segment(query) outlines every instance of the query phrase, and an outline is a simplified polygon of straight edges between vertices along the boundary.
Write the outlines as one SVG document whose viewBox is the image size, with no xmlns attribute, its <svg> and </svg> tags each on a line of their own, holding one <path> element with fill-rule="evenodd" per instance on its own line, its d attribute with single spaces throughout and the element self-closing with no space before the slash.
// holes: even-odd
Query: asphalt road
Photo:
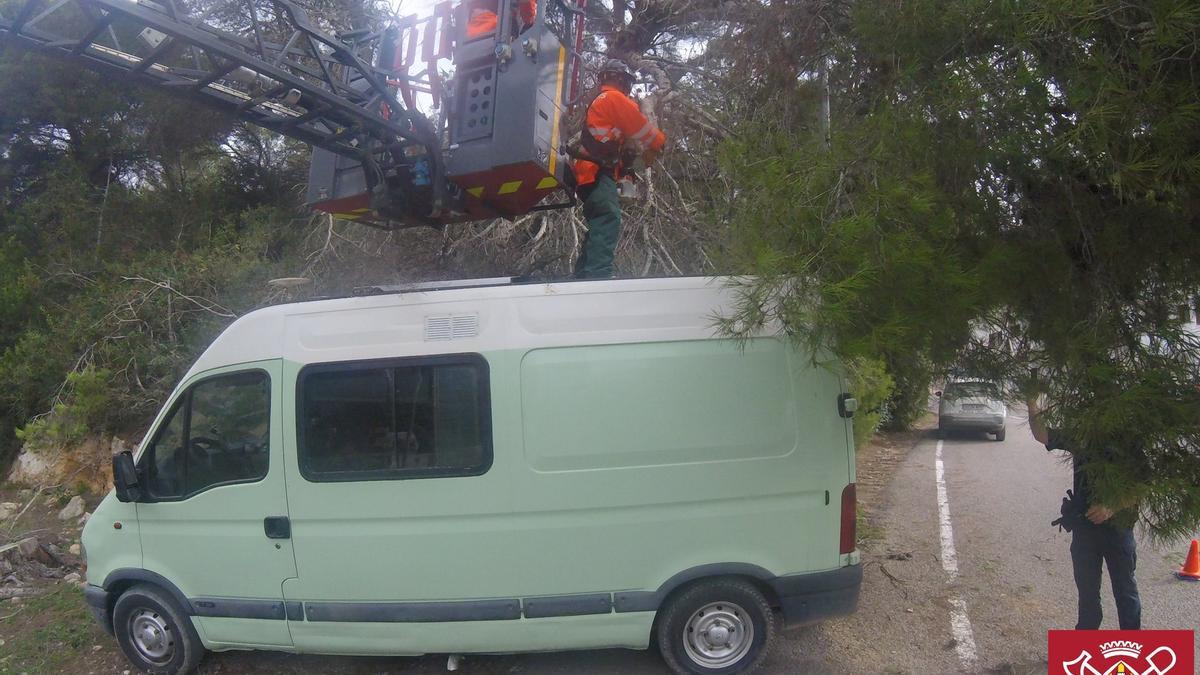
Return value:
<svg viewBox="0 0 1200 675">
<path fill-rule="evenodd" d="M 1064 452 L 1050 453 L 1032 439 L 1022 411 L 1010 416 L 1006 442 L 993 442 L 981 434 L 946 438 L 941 451 L 953 545 L 957 558 L 957 579 L 945 571 L 936 477 L 937 440 L 928 432 L 897 466 L 875 515 L 880 537 L 864 547 L 867 568 L 858 614 L 788 637 L 772 665 L 774 672 L 796 672 L 793 665 L 802 664 L 813 672 L 858 673 L 1046 672 L 1047 630 L 1074 627 L 1076 598 L 1069 553 L 1070 535 L 1049 526 L 1072 479 L 1069 458 Z M 1143 602 L 1143 628 L 1195 629 L 1200 623 L 1200 585 L 1176 580 L 1172 573 L 1181 566 L 1186 549 L 1182 544 L 1159 549 L 1139 532 L 1138 582 Z M 974 644 L 973 659 L 963 660 L 960 635 L 952 632 L 952 613 L 963 606 Z M 1116 613 L 1106 578 L 1102 594 L 1105 610 L 1104 628 L 1116 628 Z M 805 657 L 821 655 L 816 663 Z"/>
<path fill-rule="evenodd" d="M 784 633 L 766 667 L 769 673 L 1046 673 L 1047 630 L 1074 627 L 1076 599 L 1069 556 L 1070 535 L 1049 526 L 1070 483 L 1071 470 L 1064 453 L 1049 453 L 1031 438 L 1022 413 L 1009 417 L 1007 441 L 994 443 L 981 434 L 956 436 L 944 440 L 941 452 L 950 542 L 956 554 L 957 576 L 947 573 L 936 473 L 937 441 L 931 431 L 913 437 L 867 476 L 860 465 L 859 482 L 877 481 L 863 552 L 865 572 L 859 611 L 855 615 Z M 1158 549 L 1141 535 L 1137 576 L 1143 601 L 1144 628 L 1195 629 L 1200 623 L 1200 586 L 1173 578 L 1186 553 L 1183 544 Z M 654 652 L 603 651 L 465 658 L 460 673 L 576 673 L 625 675 L 668 672 Z M 438 672 L 444 669 L 445 657 L 428 656 L 417 659 L 365 659 L 254 654 L 210 655 L 202 672 L 322 672 L 329 673 Z M 1116 612 L 1105 580 L 1105 628 L 1116 628 Z M 957 630 L 951 628 L 954 613 L 960 614 Z"/>
<path fill-rule="evenodd" d="M 968 595 L 973 621 L 999 629 L 982 631 L 978 638 L 983 662 L 1020 658 L 1041 641 L 1038 653 L 1044 657 L 1046 628 L 1073 628 L 1076 598 L 1069 555 L 1070 535 L 1049 527 L 1047 522 L 1057 515 L 1062 496 L 1072 481 L 1068 454 L 1061 452 L 1049 453 L 1030 436 L 1025 421 L 1011 420 L 1008 440 L 994 448 L 988 441 L 969 439 L 946 440 L 944 451 L 959 549 L 965 552 L 964 577 L 975 581 Z M 1149 629 L 1195 629 L 1200 623 L 1200 584 L 1179 581 L 1172 574 L 1181 567 L 1186 550 L 1184 543 L 1159 548 L 1145 533 L 1137 530 L 1139 589 L 1143 604 L 1143 627 Z M 1102 596 L 1105 617 L 1102 629 L 1116 629 L 1116 613 L 1106 574 Z M 1019 623 L 1027 607 L 1031 610 L 1026 626 Z M 1020 638 L 1012 644 L 1000 638 L 1006 634 Z"/>
</svg>

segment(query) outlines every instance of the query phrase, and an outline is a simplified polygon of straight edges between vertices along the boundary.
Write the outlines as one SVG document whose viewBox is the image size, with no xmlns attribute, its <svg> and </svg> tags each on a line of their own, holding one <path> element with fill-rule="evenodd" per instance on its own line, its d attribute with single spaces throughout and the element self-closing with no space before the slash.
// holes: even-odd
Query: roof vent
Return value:
<svg viewBox="0 0 1200 675">
<path fill-rule="evenodd" d="M 424 337 L 426 341 L 442 341 L 475 337 L 478 333 L 478 314 L 462 314 L 460 315 L 443 315 L 426 317 Z"/>
</svg>

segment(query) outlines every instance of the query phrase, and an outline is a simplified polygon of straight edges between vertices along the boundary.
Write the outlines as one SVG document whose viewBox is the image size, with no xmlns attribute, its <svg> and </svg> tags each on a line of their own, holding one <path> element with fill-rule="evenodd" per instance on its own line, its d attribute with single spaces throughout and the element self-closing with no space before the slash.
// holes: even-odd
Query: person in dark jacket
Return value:
<svg viewBox="0 0 1200 675">
<path fill-rule="evenodd" d="M 1036 391 L 1027 395 L 1029 424 L 1034 438 L 1049 450 L 1066 450 L 1072 454 L 1074 473 L 1072 498 L 1064 510 L 1064 525 L 1070 527 L 1072 538 L 1070 550 L 1078 596 L 1078 616 L 1076 630 L 1095 630 L 1100 628 L 1103 616 L 1101 600 L 1102 565 L 1107 565 L 1118 615 L 1119 628 L 1123 630 L 1141 629 L 1141 605 L 1135 575 L 1137 556 L 1136 543 L 1132 528 L 1137 519 L 1136 504 L 1108 505 L 1101 503 L 1095 498 L 1086 469 L 1086 462 L 1078 453 L 1079 444 L 1059 430 L 1046 428 L 1038 398 Z"/>
</svg>

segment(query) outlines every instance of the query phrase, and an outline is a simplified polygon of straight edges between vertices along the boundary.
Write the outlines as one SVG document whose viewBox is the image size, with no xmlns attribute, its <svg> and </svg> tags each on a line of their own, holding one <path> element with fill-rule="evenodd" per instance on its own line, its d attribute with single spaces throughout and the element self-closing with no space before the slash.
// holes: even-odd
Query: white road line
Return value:
<svg viewBox="0 0 1200 675">
<path fill-rule="evenodd" d="M 958 564 L 949 509 L 948 493 L 944 477 L 944 466 L 942 458 L 943 440 L 938 440 L 936 448 L 935 467 L 940 529 L 941 555 L 942 565 L 953 583 L 958 578 Z M 960 593 L 956 592 L 950 599 L 951 607 L 951 629 L 955 642 L 955 649 L 963 666 L 969 668 L 974 665 L 978 658 L 971 624 L 966 611 L 966 605 Z"/>
</svg>

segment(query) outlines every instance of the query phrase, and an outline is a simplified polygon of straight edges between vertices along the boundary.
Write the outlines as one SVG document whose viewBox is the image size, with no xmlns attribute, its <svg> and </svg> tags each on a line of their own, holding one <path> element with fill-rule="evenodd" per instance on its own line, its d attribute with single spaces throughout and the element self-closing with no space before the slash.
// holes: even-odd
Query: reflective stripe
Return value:
<svg viewBox="0 0 1200 675">
<path fill-rule="evenodd" d="M 588 129 L 594 138 L 600 141 L 606 141 L 610 139 L 620 139 L 622 134 L 619 128 L 608 126 L 604 127 L 589 127 Z"/>
<path fill-rule="evenodd" d="M 639 141 L 650 135 L 656 131 L 656 129 L 652 122 L 647 121 L 645 125 L 637 132 L 631 135 L 631 138 Z"/>
</svg>

